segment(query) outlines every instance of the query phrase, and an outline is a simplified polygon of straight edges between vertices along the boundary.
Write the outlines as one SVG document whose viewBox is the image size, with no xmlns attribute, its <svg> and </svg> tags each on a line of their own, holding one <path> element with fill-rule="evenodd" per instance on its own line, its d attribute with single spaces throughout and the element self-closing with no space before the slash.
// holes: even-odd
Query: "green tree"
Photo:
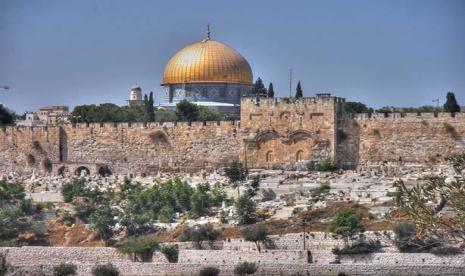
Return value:
<svg viewBox="0 0 465 276">
<path fill-rule="evenodd" d="M 9 125 L 10 125 L 14 123 L 14 114 L 1 104 L 0 105 L 0 126 Z"/>
<path fill-rule="evenodd" d="M 209 196 L 208 192 L 210 189 L 208 183 L 206 184 L 198 184 L 191 198 L 192 209 L 191 210 L 193 217 L 196 218 L 200 217 L 209 213 L 210 199 L 210 194 Z"/>
<path fill-rule="evenodd" d="M 373 108 L 370 108 L 368 107 L 364 104 L 360 102 L 345 102 L 344 105 L 345 112 L 349 113 L 349 114 L 368 113 L 373 113 Z"/>
<path fill-rule="evenodd" d="M 209 121 L 217 121 L 221 120 L 221 116 L 219 112 L 214 110 L 212 110 L 205 106 L 197 106 L 198 110 L 198 115 L 197 120 L 200 121 L 204 122 Z"/>
<path fill-rule="evenodd" d="M 213 225 L 209 224 L 205 224 L 203 225 L 197 225 L 193 227 L 185 227 L 183 233 L 181 237 L 181 241 L 191 241 L 196 248 L 202 249 L 203 242 L 208 242 L 209 245 L 212 246 L 213 242 L 217 240 L 220 234 L 219 230 L 214 229 Z"/>
<path fill-rule="evenodd" d="M 126 239 L 118 245 L 118 249 L 125 254 L 133 254 L 133 261 L 150 262 L 154 252 L 160 249 L 159 243 L 155 238 L 148 236 L 139 236 L 137 237 L 130 237 Z"/>
<path fill-rule="evenodd" d="M 256 212 L 256 205 L 254 201 L 252 199 L 249 194 L 245 193 L 239 197 L 235 204 L 236 210 L 236 212 L 238 219 L 239 224 L 248 224 L 253 223 L 255 222 Z"/>
<path fill-rule="evenodd" d="M 340 208 L 335 214 L 331 219 L 331 220 L 327 227 L 327 231 L 331 233 L 334 238 L 343 239 L 346 247 L 348 243 L 348 240 L 356 235 L 364 232 L 365 228 L 361 221 L 359 216 L 353 208 Z"/>
<path fill-rule="evenodd" d="M 274 98 L 274 90 L 273 85 L 270 81 L 269 87 L 267 93 L 267 97 L 270 98 Z"/>
<path fill-rule="evenodd" d="M 181 100 L 178 104 L 177 102 L 175 113 L 176 111 L 176 116 L 178 121 L 185 121 L 190 122 L 197 121 L 198 119 L 199 114 L 199 110 L 197 105 L 186 100 Z"/>
<path fill-rule="evenodd" d="M 114 226 L 116 222 L 114 218 L 115 217 L 115 213 L 109 205 L 103 205 L 96 209 L 90 216 L 90 221 L 92 226 L 103 240 L 107 241 L 113 236 L 112 226 Z"/>
<path fill-rule="evenodd" d="M 245 181 L 247 177 L 248 173 L 248 169 L 244 167 L 240 161 L 234 160 L 229 165 L 229 166 L 224 169 L 225 174 L 228 178 L 231 184 L 235 187 L 237 187 L 238 196 L 238 198 L 240 194 L 239 189 L 239 182 Z"/>
<path fill-rule="evenodd" d="M 296 91 L 295 98 L 302 98 L 303 96 L 303 91 L 301 87 L 301 83 L 299 80 L 298 83 L 296 87 Z"/>
<path fill-rule="evenodd" d="M 255 224 L 257 225 L 252 225 L 244 228 L 242 231 L 242 235 L 246 241 L 250 241 L 255 243 L 258 251 L 261 252 L 261 248 L 260 244 L 262 243 L 266 243 L 268 239 L 268 233 L 266 225 L 262 224 Z"/>
<path fill-rule="evenodd" d="M 251 94 L 255 96 L 266 96 L 267 94 L 266 88 L 265 87 L 261 78 L 258 78 L 255 82 L 253 87 L 252 90 Z"/>
<path fill-rule="evenodd" d="M 460 106 L 459 106 L 455 97 L 455 94 L 452 92 L 448 92 L 446 98 L 446 102 L 444 105 L 444 111 L 447 112 L 455 113 L 456 112 L 460 112 Z"/>
</svg>

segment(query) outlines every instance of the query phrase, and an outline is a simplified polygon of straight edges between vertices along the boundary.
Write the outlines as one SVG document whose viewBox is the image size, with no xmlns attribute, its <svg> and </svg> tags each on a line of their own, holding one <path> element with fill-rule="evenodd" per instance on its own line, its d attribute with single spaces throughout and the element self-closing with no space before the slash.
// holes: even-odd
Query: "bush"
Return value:
<svg viewBox="0 0 465 276">
<path fill-rule="evenodd" d="M 220 271 L 218 268 L 209 266 L 211 267 L 205 267 L 200 270 L 199 276 L 215 276 L 219 275 Z"/>
<path fill-rule="evenodd" d="M 133 254 L 134 261 L 139 261 L 146 262 L 151 261 L 154 252 L 159 249 L 159 245 L 158 241 L 151 237 L 145 236 L 140 236 L 138 237 L 130 237 L 125 240 L 120 244 L 119 244 L 118 248 L 122 253 L 129 254 Z"/>
<path fill-rule="evenodd" d="M 237 275 L 246 275 L 253 274 L 258 270 L 258 266 L 255 263 L 243 262 L 239 264 L 234 268 L 234 274 Z"/>
<path fill-rule="evenodd" d="M 62 263 L 59 265 L 54 267 L 53 270 L 53 275 L 56 276 L 65 276 L 76 275 L 77 273 L 76 274 L 77 266 L 71 263 Z"/>
<path fill-rule="evenodd" d="M 410 253 L 429 252 L 436 247 L 440 247 L 441 242 L 433 238 L 429 238 L 421 239 L 416 236 L 416 228 L 413 224 L 405 222 L 400 222 L 394 226 L 393 230 L 395 234 L 394 245 L 398 248 L 400 252 L 406 253 Z M 442 252 L 439 249 L 438 252 Z"/>
<path fill-rule="evenodd" d="M 331 232 L 334 238 L 343 238 L 346 245 L 349 239 L 356 235 L 365 231 L 365 227 L 363 225 L 359 216 L 358 216 L 353 208 L 340 208 L 331 219 L 330 223 L 329 223 L 326 231 Z"/>
<path fill-rule="evenodd" d="M 118 276 L 120 275 L 119 271 L 115 266 L 110 263 L 109 263 L 102 265 L 98 265 L 92 269 L 92 274 L 95 276 Z"/>
<path fill-rule="evenodd" d="M 262 189 L 262 197 L 263 195 L 262 201 L 270 201 L 276 199 L 276 195 L 277 196 L 273 189 L 269 188 L 267 189 Z"/>
<path fill-rule="evenodd" d="M 458 247 L 442 245 L 440 245 L 440 246 L 432 248 L 430 251 L 430 253 L 437 255 L 454 255 L 462 253 L 462 248 Z"/>
<path fill-rule="evenodd" d="M 312 205 L 320 201 L 321 201 L 325 200 L 330 191 L 330 186 L 328 182 L 324 182 L 320 183 L 319 187 L 315 188 L 316 189 L 311 190 L 309 202 Z"/>
<path fill-rule="evenodd" d="M 306 166 L 309 171 L 332 172 L 336 171 L 339 169 L 337 167 L 333 165 L 331 160 L 329 159 L 324 159 L 326 160 L 315 161 L 311 161 L 307 162 Z"/>
<path fill-rule="evenodd" d="M 360 254 L 366 254 L 370 253 L 379 252 L 381 248 L 381 244 L 379 240 L 372 240 L 368 241 L 362 240 L 353 244 L 340 249 L 337 247 L 333 248 L 332 253 L 336 255 L 341 255 Z"/>
<path fill-rule="evenodd" d="M 171 245 L 173 246 L 166 246 L 162 247 L 161 251 L 171 264 L 172 263 L 176 263 L 178 262 L 179 250 L 177 246 L 175 245 Z"/>
</svg>

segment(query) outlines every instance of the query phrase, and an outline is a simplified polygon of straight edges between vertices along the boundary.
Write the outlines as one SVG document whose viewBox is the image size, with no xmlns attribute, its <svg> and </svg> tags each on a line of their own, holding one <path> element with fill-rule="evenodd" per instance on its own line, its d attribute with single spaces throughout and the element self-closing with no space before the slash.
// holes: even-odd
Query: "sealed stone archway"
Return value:
<svg viewBox="0 0 465 276">
<path fill-rule="evenodd" d="M 256 134 L 255 137 L 244 140 L 244 154 L 248 167 L 267 168 L 278 166 L 285 166 L 294 164 L 294 163 L 312 159 L 314 155 L 313 151 L 318 143 L 314 135 L 307 131 L 299 130 L 283 135 L 273 130 L 266 130 Z"/>
</svg>

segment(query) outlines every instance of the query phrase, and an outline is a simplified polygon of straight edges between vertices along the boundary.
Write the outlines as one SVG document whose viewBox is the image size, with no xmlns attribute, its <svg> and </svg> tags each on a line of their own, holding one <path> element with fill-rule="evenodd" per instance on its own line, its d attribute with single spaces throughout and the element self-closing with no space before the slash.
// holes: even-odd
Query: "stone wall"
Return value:
<svg viewBox="0 0 465 276">
<path fill-rule="evenodd" d="M 428 114 L 390 114 L 386 117 L 382 114 L 367 115 L 359 114 L 353 118 L 346 117 L 341 110 L 345 99 L 334 97 L 325 97 L 294 99 L 263 98 L 259 99 L 246 97 L 241 100 L 241 122 L 216 122 L 131 124 L 91 124 L 65 125 L 61 127 L 8 127 L 0 130 L 0 173 L 35 174 L 78 174 L 83 170 L 92 174 L 112 172 L 122 175 L 154 175 L 160 172 L 198 172 L 202 170 L 212 171 L 220 169 L 232 160 L 242 160 L 249 168 L 288 167 L 299 161 L 330 158 L 341 167 L 362 169 L 379 166 L 387 163 L 399 166 L 414 164 L 424 167 L 432 166 L 442 162 L 450 154 L 465 151 L 465 113 L 457 113 L 453 118 L 450 113 Z"/>
<path fill-rule="evenodd" d="M 305 264 L 305 251 L 293 251 L 271 250 L 266 253 L 254 253 L 249 251 L 193 250 L 181 250 L 179 263 L 154 262 L 150 263 L 137 263 L 133 262 L 113 248 L 87 248 L 65 247 L 19 247 L 15 248 L 0 248 L 0 251 L 7 251 L 7 262 L 14 267 L 26 270 L 41 267 L 46 271 L 50 271 L 54 266 L 64 262 L 72 262 L 78 266 L 78 275 L 90 275 L 92 268 L 98 264 L 111 263 L 120 269 L 121 275 L 197 275 L 201 268 L 207 266 L 215 266 L 221 270 L 221 275 L 232 275 L 236 264 L 244 260 L 258 263 L 259 267 L 256 275 L 337 275 L 342 272 L 348 275 L 465 275 L 465 256 L 461 254 L 453 256 L 436 256 L 431 254 L 403 253 L 379 253 L 364 255 L 346 256 L 341 259 L 341 264 L 317 263 Z"/>
<path fill-rule="evenodd" d="M 386 117 L 382 114 L 377 114 L 371 118 L 364 114 L 360 114 L 351 122 L 347 122 L 344 128 L 348 133 L 352 134 L 358 132 L 360 142 L 345 146 L 346 150 L 350 152 L 359 152 L 353 161 L 359 168 L 368 168 L 371 166 L 387 163 L 394 163 L 400 166 L 411 164 L 420 164 L 425 167 L 429 167 L 444 162 L 444 158 L 449 156 L 454 153 L 463 152 L 465 149 L 465 113 L 457 113 L 454 118 L 450 113 L 440 113 L 436 116 L 432 113 L 415 114 L 407 113 L 402 116 L 399 114 L 390 114 Z"/>
<path fill-rule="evenodd" d="M 332 159 L 335 151 L 336 139 L 335 132 L 336 118 L 345 99 L 333 97 L 318 97 L 297 99 L 287 98 L 264 98 L 260 99 L 252 98 L 244 98 L 241 103 L 241 126 L 243 130 L 244 142 L 242 143 L 241 158 L 249 166 L 255 168 L 281 166 L 286 166 L 303 160 L 320 159 Z"/>
<path fill-rule="evenodd" d="M 142 124 L 79 124 L 75 126 L 67 125 L 62 127 L 20 127 L 8 128 L 0 132 L 0 155 L 1 159 L 0 168 L 3 172 L 30 173 L 34 172 L 44 174 L 49 172 L 43 165 L 41 161 L 47 158 L 53 163 L 50 173 L 74 175 L 83 169 L 93 174 L 98 173 L 102 167 L 108 167 L 111 172 L 121 174 L 153 175 L 161 171 L 181 171 L 185 172 L 216 169 L 225 165 L 232 160 L 239 160 L 239 153 L 238 122 L 210 122 L 204 123 L 196 122 L 191 124 L 186 123 Z M 34 156 L 36 163 L 27 162 L 29 155 Z"/>
</svg>

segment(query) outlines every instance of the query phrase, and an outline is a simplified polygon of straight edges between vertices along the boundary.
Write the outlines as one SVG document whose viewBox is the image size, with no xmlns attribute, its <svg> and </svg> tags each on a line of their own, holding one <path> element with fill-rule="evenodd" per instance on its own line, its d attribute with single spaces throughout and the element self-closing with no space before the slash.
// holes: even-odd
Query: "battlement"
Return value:
<svg viewBox="0 0 465 276">
<path fill-rule="evenodd" d="M 273 105 L 287 105 L 291 104 L 296 105 L 315 104 L 328 103 L 344 103 L 346 98 L 330 96 L 326 94 L 322 95 L 324 96 L 310 97 L 297 98 L 289 97 L 273 98 L 259 97 L 248 96 L 246 97 L 242 97 L 241 102 L 241 107 L 246 106 L 251 104 L 258 105 L 264 105 L 268 106 Z"/>
<path fill-rule="evenodd" d="M 353 118 L 358 121 L 369 120 L 400 120 L 398 121 L 404 120 L 409 121 L 417 119 L 420 120 L 442 120 L 442 121 L 446 120 L 450 121 L 465 120 L 465 113 L 457 113 L 453 114 L 446 112 L 430 113 L 371 113 L 373 114 L 363 113 L 355 114 Z"/>
<path fill-rule="evenodd" d="M 229 128 L 233 128 L 240 127 L 240 121 L 212 121 L 200 122 L 164 122 L 162 123 L 158 122 L 142 123 L 144 122 L 126 123 L 89 123 L 69 124 L 64 126 L 68 128 L 83 129 L 93 128 L 96 129 L 100 128 L 109 129 L 134 129 L 141 128 L 145 129 L 170 128 L 197 128 L 212 127 Z"/>
</svg>

